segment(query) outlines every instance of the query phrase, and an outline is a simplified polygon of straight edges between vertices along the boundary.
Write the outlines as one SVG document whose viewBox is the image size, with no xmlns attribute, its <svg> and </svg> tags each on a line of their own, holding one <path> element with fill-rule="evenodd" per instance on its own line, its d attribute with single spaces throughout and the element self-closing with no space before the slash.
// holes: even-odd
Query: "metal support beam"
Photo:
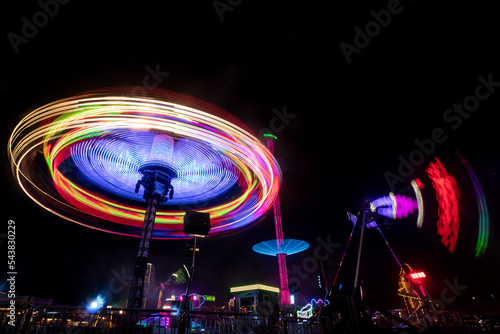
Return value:
<svg viewBox="0 0 500 334">
<path fill-rule="evenodd" d="M 178 334 L 184 334 L 189 328 L 188 310 L 187 309 L 189 295 L 190 287 L 195 268 L 196 249 L 197 243 L 197 236 L 194 236 L 194 240 L 193 251 L 191 271 L 188 280 L 187 284 L 184 298 L 182 303 L 180 316 L 179 319 L 179 329 Z"/>
<path fill-rule="evenodd" d="M 161 166 L 147 165 L 140 168 L 139 171 L 143 176 L 137 183 L 134 191 L 138 194 L 141 184 L 144 188 L 144 193 L 143 197 L 146 201 L 146 209 L 139 248 L 134 267 L 134 271 L 132 283 L 129 293 L 127 308 L 142 308 L 143 298 L 144 281 L 147 268 L 148 257 L 150 242 L 152 237 L 157 209 L 160 203 L 165 201 L 173 196 L 173 188 L 170 183 L 171 179 L 177 175 L 168 169 Z"/>
<path fill-rule="evenodd" d="M 143 295 L 144 281 L 147 267 L 150 242 L 152 235 L 157 208 L 159 204 L 158 196 L 151 196 L 147 201 L 147 205 L 138 253 L 135 261 L 133 278 L 128 300 L 128 308 L 142 308 Z"/>
<path fill-rule="evenodd" d="M 278 260 L 280 280 L 280 311 L 282 311 L 284 307 L 290 305 L 290 293 L 288 283 L 288 279 L 286 261 L 286 254 L 280 252 L 283 245 L 283 234 L 281 216 L 279 197 L 277 197 L 273 205 L 274 216 L 275 222 L 275 227 L 276 237 L 278 244 L 278 255 L 277 253 Z M 276 139 L 276 136 L 268 135 L 266 140 L 269 151 L 274 155 L 273 139 Z"/>
</svg>

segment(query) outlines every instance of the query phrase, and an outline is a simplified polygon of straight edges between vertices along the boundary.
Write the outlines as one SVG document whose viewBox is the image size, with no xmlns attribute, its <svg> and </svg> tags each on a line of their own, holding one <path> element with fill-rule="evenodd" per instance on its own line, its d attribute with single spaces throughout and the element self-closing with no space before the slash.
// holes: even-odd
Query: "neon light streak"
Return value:
<svg viewBox="0 0 500 334">
<path fill-rule="evenodd" d="M 435 157 L 435 162 L 431 162 L 426 170 L 436 191 L 436 198 L 439 206 L 438 209 L 438 214 L 437 231 L 441 237 L 441 243 L 445 246 L 453 253 L 457 242 L 459 230 L 459 204 L 458 200 L 461 196 L 455 179 L 450 175 L 448 173 L 445 168 L 439 160 Z"/>
<path fill-rule="evenodd" d="M 315 300 L 317 299 L 311 299 L 311 303 L 314 307 L 317 304 L 321 304 L 322 306 L 325 305 L 330 305 L 330 303 L 326 298 L 325 300 L 321 299 Z"/>
<path fill-rule="evenodd" d="M 311 299 L 310 303 L 307 304 L 299 310 L 297 312 L 297 317 L 300 318 L 309 318 L 313 316 L 313 310 L 314 308 L 319 309 L 326 305 L 330 305 L 330 302 L 327 300 L 317 299 L 319 300 Z"/>
<path fill-rule="evenodd" d="M 197 309 L 201 307 L 205 302 L 206 300 L 204 296 L 205 295 L 201 295 L 194 293 L 190 294 L 189 296 L 192 301 L 202 300 L 201 301 L 198 306 L 193 306 L 193 309 Z"/>
<path fill-rule="evenodd" d="M 297 311 L 297 317 L 299 318 L 303 318 L 307 319 L 311 317 L 312 317 L 312 305 L 310 304 L 306 304 L 306 306 Z"/>
<path fill-rule="evenodd" d="M 419 179 L 415 179 L 411 181 L 411 185 L 415 193 L 415 194 L 417 201 L 418 210 L 417 223 L 417 227 L 421 229 L 423 224 L 424 208 L 422 195 L 420 189 L 424 187 L 423 186 Z"/>
<path fill-rule="evenodd" d="M 373 207 L 372 211 L 376 211 L 375 209 L 380 207 L 391 206 L 393 205 L 393 201 L 391 196 L 383 196 L 371 202 L 371 205 L 373 205 Z"/>
<path fill-rule="evenodd" d="M 418 203 L 410 198 L 403 195 L 396 194 L 395 196 L 394 194 L 396 206 L 396 219 L 401 219 L 406 217 L 410 214 L 411 214 L 416 210 L 418 209 Z"/>
<path fill-rule="evenodd" d="M 412 214 L 414 210 L 418 208 L 418 203 L 414 201 L 410 198 L 403 195 L 396 194 L 395 196 L 392 192 L 388 195 L 377 199 L 370 203 L 371 211 L 377 211 L 379 214 L 389 218 L 396 219 L 406 218 L 408 214 Z"/>
<path fill-rule="evenodd" d="M 400 292 L 397 293 L 397 294 L 402 297 L 406 298 L 410 298 L 416 300 L 421 300 L 421 299 L 418 295 L 414 294 L 416 295 L 411 295 Z M 406 301 L 405 302 L 406 304 Z M 408 306 L 407 307 L 408 309 Z"/>
<path fill-rule="evenodd" d="M 173 168 L 178 176 L 172 182 L 176 192 L 174 198 L 158 208 L 153 238 L 160 239 L 186 238 L 183 233 L 183 217 L 186 210 L 194 208 L 198 211 L 211 213 L 211 236 L 227 233 L 248 225 L 267 211 L 274 204 L 281 182 L 281 172 L 275 159 L 262 143 L 239 121 L 219 108 L 204 102 L 175 93 L 161 90 L 151 90 L 148 98 L 129 96 L 131 88 L 113 88 L 105 91 L 94 91 L 50 103 L 33 111 L 16 126 L 9 140 L 8 151 L 13 173 L 22 190 L 41 207 L 67 220 L 91 228 L 121 235 L 140 236 L 145 211 L 142 191 L 134 193 L 135 184 L 141 176 L 137 169 L 149 159 L 158 160 Z M 160 150 L 151 152 L 155 138 L 161 142 L 156 145 Z"/>
<path fill-rule="evenodd" d="M 472 168 L 466 160 L 456 151 L 456 153 L 459 157 L 466 168 L 468 173 L 471 178 L 478 209 L 478 214 L 479 226 L 478 237 L 475 249 L 475 256 L 478 257 L 484 254 L 488 245 L 489 233 L 489 216 L 487 204 L 485 196 L 480 183 L 475 173 Z"/>
<path fill-rule="evenodd" d="M 394 195 L 391 191 L 389 194 L 390 199 L 391 197 L 392 205 L 392 219 L 396 219 L 397 215 L 398 205 L 396 204 L 398 204 Z"/>
</svg>

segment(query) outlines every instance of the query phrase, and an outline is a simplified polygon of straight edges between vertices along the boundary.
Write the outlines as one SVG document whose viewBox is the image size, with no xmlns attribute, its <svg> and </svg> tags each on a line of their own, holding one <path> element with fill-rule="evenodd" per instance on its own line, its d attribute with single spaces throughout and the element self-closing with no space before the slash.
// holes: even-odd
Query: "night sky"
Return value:
<svg viewBox="0 0 500 334">
<path fill-rule="evenodd" d="M 298 300 L 301 304 L 325 294 L 317 285 L 318 270 L 311 259 L 316 249 L 327 243 L 327 281 L 331 284 L 351 230 L 346 211 L 357 212 L 361 199 L 387 195 L 391 189 L 386 179 L 387 171 L 398 175 L 399 155 L 406 159 L 418 148 L 416 142 L 431 138 L 435 129 L 441 129 L 441 140 L 415 171 L 395 185 L 396 190 L 406 188 L 412 178 L 419 177 L 424 183 L 423 193 L 426 211 L 423 230 L 416 227 L 414 214 L 382 230 L 400 260 L 428 273 L 430 293 L 438 298 L 446 287 L 445 280 L 467 286 L 457 300 L 469 306 L 472 295 L 485 302 L 500 295 L 499 248 L 498 244 L 500 172 L 498 117 L 500 94 L 499 39 L 500 23 L 493 5 L 412 1 L 337 1 L 333 4 L 277 1 L 161 1 L 123 2 L 75 1 L 62 2 L 10 1 L 1 9 L 2 39 L 0 79 L 2 106 L 2 159 L 3 219 L 1 233 L 6 233 L 8 220 L 16 221 L 17 294 L 53 299 L 58 304 L 81 305 L 104 290 L 112 290 L 110 305 L 119 305 L 128 295 L 127 275 L 131 275 L 139 240 L 91 230 L 66 221 L 42 209 L 27 197 L 14 180 L 6 152 L 8 137 L 23 116 L 43 104 L 91 89 L 114 86 L 142 86 L 150 68 L 159 72 L 158 88 L 180 92 L 216 104 L 239 118 L 257 134 L 266 128 L 275 128 L 275 154 L 284 175 L 280 196 L 284 236 L 308 241 L 310 249 L 287 258 L 291 278 L 300 276 L 292 268 L 302 268 Z M 230 299 L 229 287 L 257 283 L 279 286 L 277 259 L 252 252 L 252 244 L 275 238 L 272 211 L 243 230 L 223 236 L 202 240 L 191 292 L 216 296 L 219 306 Z M 403 301 L 396 293 L 399 268 L 377 231 L 366 231 L 362 265 L 366 299 L 383 309 L 404 307 Z M 425 168 L 436 155 L 448 168 L 461 190 L 460 235 L 453 255 L 442 245 L 436 232 L 437 202 Z M 490 218 L 490 241 L 484 257 L 473 257 L 478 228 L 478 214 L 470 179 L 454 150 L 463 154 L 478 176 L 487 198 Z M 156 266 L 157 279 L 164 280 L 190 260 L 184 258 L 186 241 L 154 240 L 150 260 Z M 447 110 L 476 94 L 478 85 L 483 83 L 480 94 L 488 94 L 466 117 Z M 6 263 L 6 239 L 3 235 L 1 246 Z M 44 6 L 50 15 L 39 14 Z M 28 27 L 38 21 L 36 31 Z M 0 278 L 8 271 L 5 263 Z M 184 292 L 183 284 L 175 292 Z"/>
</svg>

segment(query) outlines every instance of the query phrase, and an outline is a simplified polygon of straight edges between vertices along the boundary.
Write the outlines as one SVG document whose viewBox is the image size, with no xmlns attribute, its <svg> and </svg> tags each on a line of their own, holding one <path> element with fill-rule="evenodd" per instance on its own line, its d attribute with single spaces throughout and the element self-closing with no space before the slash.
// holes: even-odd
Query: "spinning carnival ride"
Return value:
<svg viewBox="0 0 500 334">
<path fill-rule="evenodd" d="M 383 314 L 417 330 L 421 327 L 437 321 L 427 311 L 436 309 L 424 284 L 428 277 L 423 271 L 414 271 L 409 265 L 403 266 L 381 230 L 384 225 L 393 225 L 389 220 L 403 219 L 415 213 L 416 227 L 421 230 L 425 228 L 428 232 L 439 234 L 443 248 L 452 253 L 459 247 L 461 252 L 470 252 L 473 244 L 470 240 L 476 238 L 474 255 L 477 259 L 485 254 L 489 241 L 489 215 L 486 197 L 478 177 L 466 159 L 455 150 L 457 158 L 449 155 L 446 162 L 442 162 L 435 156 L 425 170 L 426 174 L 421 179 L 417 178 L 411 181 L 409 186 L 395 193 L 372 200 L 364 199 L 358 215 L 347 212 L 353 226 L 332 285 L 329 295 L 330 300 L 345 304 L 342 312 L 348 315 L 357 332 L 361 332 L 361 320 L 358 312 L 364 298 L 361 280 L 361 269 L 360 265 L 364 234 L 365 230 L 374 230 L 379 232 L 399 267 L 399 285 L 398 294 L 404 299 L 408 314 L 405 320 L 385 313 Z M 454 177 L 444 166 L 455 162 Z M 424 226 L 424 202 L 430 204 L 426 209 L 426 222 Z"/>
<path fill-rule="evenodd" d="M 142 289 L 150 239 L 172 239 L 187 238 L 183 233 L 183 217 L 188 209 L 210 214 L 210 236 L 226 233 L 248 225 L 268 210 L 276 199 L 281 181 L 281 173 L 275 158 L 242 123 L 216 106 L 175 93 L 161 90 L 148 91 L 149 97 L 133 97 L 127 87 L 92 91 L 50 103 L 31 112 L 16 126 L 9 140 L 8 151 L 13 173 L 22 190 L 34 201 L 45 209 L 71 222 L 102 231 L 141 238 L 128 307 L 141 307 Z"/>
</svg>

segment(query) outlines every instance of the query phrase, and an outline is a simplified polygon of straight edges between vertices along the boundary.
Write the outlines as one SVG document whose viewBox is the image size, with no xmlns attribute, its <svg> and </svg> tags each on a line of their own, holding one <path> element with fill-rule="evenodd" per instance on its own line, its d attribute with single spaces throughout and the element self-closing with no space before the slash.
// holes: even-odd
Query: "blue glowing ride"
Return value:
<svg viewBox="0 0 500 334">
<path fill-rule="evenodd" d="M 266 255 L 277 256 L 277 254 L 284 254 L 289 255 L 301 252 L 305 250 L 309 247 L 308 243 L 304 241 L 295 239 L 283 239 L 281 240 L 276 239 L 272 240 L 265 241 L 255 244 L 252 248 L 255 252 Z M 281 244 L 278 242 L 281 241 Z"/>
</svg>

